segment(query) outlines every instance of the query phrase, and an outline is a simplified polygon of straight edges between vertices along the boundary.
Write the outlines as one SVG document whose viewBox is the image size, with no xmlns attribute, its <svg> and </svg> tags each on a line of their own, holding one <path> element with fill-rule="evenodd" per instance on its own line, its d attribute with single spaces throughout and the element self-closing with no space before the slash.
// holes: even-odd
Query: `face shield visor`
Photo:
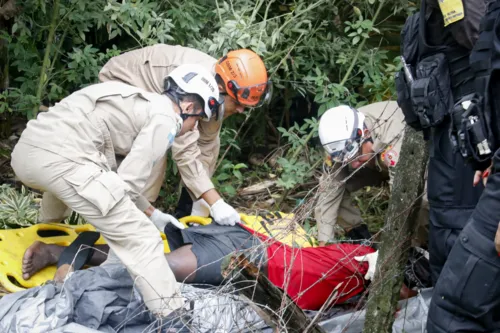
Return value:
<svg viewBox="0 0 500 333">
<path fill-rule="evenodd" d="M 233 79 L 227 83 L 227 87 L 234 95 L 236 100 L 240 105 L 251 108 L 257 108 L 269 103 L 272 97 L 272 83 L 269 79 L 266 83 L 257 84 L 252 86 L 244 87 L 240 87 Z"/>
<path fill-rule="evenodd" d="M 359 120 L 358 111 L 354 111 L 354 123 L 353 130 L 350 137 L 346 139 L 336 141 L 327 143 L 323 145 L 324 148 L 330 156 L 332 161 L 338 163 L 345 163 L 349 161 L 354 159 L 358 154 L 360 150 L 362 142 L 363 134 L 362 130 L 359 127 Z"/>
</svg>

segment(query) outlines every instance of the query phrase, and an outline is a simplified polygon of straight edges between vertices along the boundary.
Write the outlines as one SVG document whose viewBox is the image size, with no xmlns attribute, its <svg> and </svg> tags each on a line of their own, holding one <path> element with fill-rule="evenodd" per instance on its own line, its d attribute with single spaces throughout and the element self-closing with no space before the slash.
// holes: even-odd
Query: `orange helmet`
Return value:
<svg viewBox="0 0 500 333">
<path fill-rule="evenodd" d="M 249 107 L 259 107 L 270 100 L 272 89 L 271 83 L 268 79 L 266 68 L 262 60 L 257 54 L 250 50 L 246 49 L 242 49 L 229 52 L 217 62 L 215 66 L 216 78 L 225 88 L 227 94 L 236 100 L 239 104 Z"/>
</svg>

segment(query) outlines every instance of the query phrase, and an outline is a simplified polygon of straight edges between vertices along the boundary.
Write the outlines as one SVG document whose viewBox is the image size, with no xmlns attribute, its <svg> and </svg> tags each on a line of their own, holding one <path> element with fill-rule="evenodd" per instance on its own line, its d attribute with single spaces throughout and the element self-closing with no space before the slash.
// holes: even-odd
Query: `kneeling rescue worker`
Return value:
<svg viewBox="0 0 500 333">
<path fill-rule="evenodd" d="M 269 101 L 272 92 L 265 65 L 259 56 L 251 50 L 245 49 L 231 51 L 218 60 L 200 51 L 187 47 L 158 44 L 122 54 L 109 60 L 98 74 L 100 82 L 119 81 L 152 92 L 163 93 L 163 79 L 181 64 L 197 64 L 209 71 L 215 79 L 224 101 L 210 121 L 199 123 L 196 130 L 175 139 L 172 149 L 172 155 L 182 179 L 183 187 L 176 214 L 177 218 L 190 215 L 207 217 L 211 215 L 217 223 L 224 225 L 233 225 L 241 220 L 236 210 L 225 202 L 215 189 L 210 177 L 214 174 L 220 147 L 220 132 L 223 119 L 234 114 L 241 113 L 247 108 L 256 108 Z M 157 199 L 164 180 L 167 163 L 166 156 L 154 166 L 150 177 L 141 192 L 151 203 Z M 42 202 L 40 222 L 60 221 L 69 215 L 65 205 L 49 193 L 45 193 Z M 157 216 L 159 220 L 172 221 L 171 216 L 165 214 Z"/>
<path fill-rule="evenodd" d="M 370 239 L 371 236 L 358 208 L 351 203 L 351 193 L 367 186 L 379 186 L 387 180 L 392 188 L 395 167 L 398 161 L 405 127 L 404 117 L 396 102 L 389 102 L 379 102 L 361 107 L 357 110 L 344 105 L 333 108 L 325 112 L 319 121 L 319 134 L 320 140 L 327 154 L 327 159 L 322 177 L 320 181 L 320 193 L 315 212 L 318 228 L 318 238 L 320 246 L 324 246 L 334 235 L 334 227 L 337 222 L 350 234 L 362 239 Z M 419 242 L 425 242 L 428 213 L 428 207 L 424 196 L 419 217 Z"/>
<path fill-rule="evenodd" d="M 110 82 L 92 85 L 71 94 L 34 120 L 29 121 L 12 153 L 12 166 L 16 175 L 25 185 L 49 193 L 83 217 L 99 231 L 116 255 L 126 267 L 137 285 L 147 307 L 156 315 L 165 316 L 184 305 L 176 287 L 176 280 L 164 256 L 164 244 L 154 225 L 148 218 L 157 212 L 140 194 L 154 166 L 161 163 L 176 137 L 192 130 L 199 119 L 208 120 L 218 112 L 219 102 L 219 93 L 215 79 L 211 73 L 199 65 L 184 65 L 174 69 L 166 79 L 163 94 L 152 93 L 118 82 Z M 115 154 L 125 157 L 117 169 Z"/>
</svg>

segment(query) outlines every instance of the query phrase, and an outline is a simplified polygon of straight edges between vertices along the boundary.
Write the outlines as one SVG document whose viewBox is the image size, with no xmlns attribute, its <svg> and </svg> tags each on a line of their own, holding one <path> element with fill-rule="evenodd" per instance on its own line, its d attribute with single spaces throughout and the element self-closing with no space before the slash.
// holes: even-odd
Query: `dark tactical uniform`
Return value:
<svg viewBox="0 0 500 333">
<path fill-rule="evenodd" d="M 429 221 L 430 236 L 429 243 L 430 261 L 433 281 L 435 283 L 460 231 L 464 228 L 483 191 L 483 184 L 473 187 L 473 178 L 475 171 L 471 164 L 466 164 L 460 153 L 452 146 L 452 142 L 449 138 L 450 120 L 448 116 L 437 126 L 430 131 L 430 153 L 428 177 Z M 483 0 L 463 0 L 465 15 L 463 20 L 444 27 L 443 15 L 436 0 L 426 0 L 425 20 L 426 34 L 420 45 L 427 43 L 423 51 L 431 53 L 444 45 L 448 47 L 449 52 L 445 52 L 448 60 L 453 103 L 474 91 L 473 73 L 468 63 L 470 51 L 477 39 L 480 21 L 485 11 L 485 5 Z"/>
<path fill-rule="evenodd" d="M 475 209 L 453 248 L 437 282 L 429 311 L 427 329 L 429 333 L 454 332 L 500 332 L 500 258 L 495 249 L 494 242 L 495 235 L 500 219 L 500 149 L 493 155 L 493 170 L 486 187 Z M 484 99 L 483 114 L 490 130 L 489 140 L 494 151 L 499 148 L 500 108 L 500 81 L 497 74 L 500 67 L 500 43 L 498 32 L 500 25 L 500 1 L 496 0 L 488 5 L 488 11 L 481 23 L 481 33 L 470 57 L 470 63 L 476 74 L 476 85 L 478 92 Z"/>
<path fill-rule="evenodd" d="M 406 122 L 411 126 L 424 132 L 424 137 L 430 141 L 430 156 L 428 168 L 428 181 L 427 186 L 429 206 L 429 245 L 430 259 L 433 281 L 436 282 L 448 255 L 476 205 L 483 190 L 482 184 L 473 188 L 474 167 L 466 162 L 450 138 L 450 131 L 452 127 L 452 119 L 450 115 L 456 103 L 464 97 L 474 92 L 474 73 L 469 64 L 469 55 L 478 35 L 480 21 L 485 11 L 485 4 L 483 0 L 463 0 L 464 17 L 456 21 L 445 21 L 437 0 L 426 0 L 422 2 L 420 12 L 408 18 L 402 33 L 402 53 L 413 75 L 413 81 L 411 85 L 401 71 L 397 78 L 398 102 L 405 114 Z"/>
</svg>

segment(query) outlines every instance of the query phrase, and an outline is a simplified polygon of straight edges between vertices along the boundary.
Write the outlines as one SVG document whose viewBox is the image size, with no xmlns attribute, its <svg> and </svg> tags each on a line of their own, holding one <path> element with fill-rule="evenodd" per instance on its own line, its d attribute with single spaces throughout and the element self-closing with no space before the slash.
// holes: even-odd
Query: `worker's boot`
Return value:
<svg viewBox="0 0 500 333">
<path fill-rule="evenodd" d="M 363 241 L 364 240 L 371 240 L 372 236 L 368 229 L 367 225 L 366 224 L 362 224 L 356 227 L 355 227 L 350 230 L 345 234 L 346 238 L 353 240 Z"/>
<path fill-rule="evenodd" d="M 186 188 L 182 186 L 181 194 L 175 211 L 174 216 L 178 219 L 182 218 L 183 217 L 191 215 L 192 208 L 193 204 L 193 201 L 190 196 Z"/>
</svg>

